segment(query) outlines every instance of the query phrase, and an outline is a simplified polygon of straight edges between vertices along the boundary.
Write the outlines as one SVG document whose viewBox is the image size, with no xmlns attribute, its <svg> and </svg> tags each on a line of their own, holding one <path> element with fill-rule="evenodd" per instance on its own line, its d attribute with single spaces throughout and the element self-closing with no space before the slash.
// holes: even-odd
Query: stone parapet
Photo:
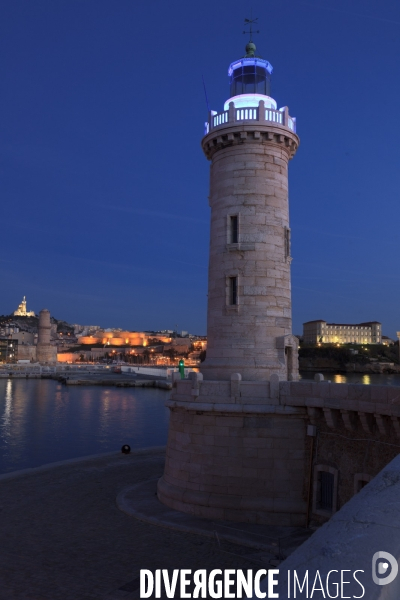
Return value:
<svg viewBox="0 0 400 600">
<path fill-rule="evenodd" d="M 396 425 L 400 416 L 400 387 L 354 384 L 338 384 L 322 381 L 277 382 L 278 393 L 273 393 L 274 381 L 236 381 L 232 391 L 232 381 L 216 381 L 204 380 L 196 374 L 197 380 L 184 380 L 176 382 L 171 399 L 168 404 L 171 408 L 185 407 L 190 410 L 249 412 L 289 413 L 296 408 L 306 408 L 311 422 L 319 414 L 324 417 L 329 427 L 333 428 L 341 423 L 349 430 L 354 428 L 356 421 L 360 422 L 366 433 L 370 433 L 375 424 L 378 432 L 385 434 L 389 426 L 394 428 L 396 433 L 400 438 L 400 421 L 398 428 Z"/>
<path fill-rule="evenodd" d="M 266 106 L 265 100 L 260 100 L 257 106 L 245 106 L 235 107 L 235 101 L 229 102 L 229 108 L 220 112 L 210 111 L 209 119 L 206 125 L 205 133 L 209 133 L 212 129 L 218 129 L 229 123 L 252 121 L 261 122 L 268 122 L 275 123 L 288 128 L 295 132 L 296 130 L 296 118 L 290 116 L 288 106 L 278 110 L 271 106 Z M 271 98 L 266 102 L 270 104 Z"/>
<path fill-rule="evenodd" d="M 360 424 L 365 433 L 371 434 L 373 430 L 382 435 L 386 435 L 390 427 L 400 438 L 400 387 L 354 384 L 336 384 L 323 381 L 319 382 L 280 382 L 280 404 L 290 406 L 305 407 L 309 412 L 311 420 L 315 419 L 318 415 L 323 415 L 328 426 L 333 429 L 343 425 L 348 431 L 352 431 Z"/>
</svg>

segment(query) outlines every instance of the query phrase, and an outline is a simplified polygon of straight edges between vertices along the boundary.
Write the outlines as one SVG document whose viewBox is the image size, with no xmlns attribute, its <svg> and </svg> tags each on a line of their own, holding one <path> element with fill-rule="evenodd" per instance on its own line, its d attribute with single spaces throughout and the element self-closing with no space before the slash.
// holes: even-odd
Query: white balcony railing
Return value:
<svg viewBox="0 0 400 600">
<path fill-rule="evenodd" d="M 223 111 L 223 112 L 215 114 L 216 115 L 212 116 L 213 128 L 217 127 L 219 125 L 224 124 L 228 122 L 228 111 Z"/>
<path fill-rule="evenodd" d="M 284 126 L 296 133 L 296 119 L 288 115 L 288 108 L 284 107 L 278 110 L 269 108 L 265 108 L 264 103 L 261 101 L 258 107 L 246 107 L 236 108 L 231 104 L 229 110 L 225 110 L 221 112 L 210 111 L 209 119 L 205 124 L 205 136 L 211 131 L 229 123 L 236 123 L 249 121 L 258 122 L 269 122 Z"/>
</svg>

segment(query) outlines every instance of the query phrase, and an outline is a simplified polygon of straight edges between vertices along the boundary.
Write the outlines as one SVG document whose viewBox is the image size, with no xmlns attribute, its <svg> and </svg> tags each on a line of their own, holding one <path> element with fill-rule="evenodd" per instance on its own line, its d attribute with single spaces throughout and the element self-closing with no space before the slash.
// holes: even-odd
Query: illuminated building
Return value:
<svg viewBox="0 0 400 600">
<path fill-rule="evenodd" d="M 78 336 L 79 344 L 86 345 L 93 345 L 98 344 L 114 346 L 146 346 L 149 344 L 149 340 L 156 339 L 165 343 L 171 343 L 171 336 L 161 335 L 157 333 L 137 332 L 133 332 L 118 330 L 99 330 L 92 335 Z"/>
<path fill-rule="evenodd" d="M 18 341 L 11 339 L 0 339 L 0 362 L 8 363 L 16 361 L 18 354 Z"/>
<path fill-rule="evenodd" d="M 34 312 L 33 311 L 29 311 L 29 313 L 26 309 L 26 297 L 24 296 L 22 301 L 19 305 L 17 310 L 12 314 L 15 316 L 32 317 L 36 316 Z"/>
<path fill-rule="evenodd" d="M 357 324 L 342 324 L 328 323 L 322 320 L 313 320 L 303 324 L 303 340 L 305 344 L 324 344 L 328 343 L 343 344 L 351 343 L 354 344 L 382 344 L 382 327 L 380 322 L 368 322 Z"/>
</svg>

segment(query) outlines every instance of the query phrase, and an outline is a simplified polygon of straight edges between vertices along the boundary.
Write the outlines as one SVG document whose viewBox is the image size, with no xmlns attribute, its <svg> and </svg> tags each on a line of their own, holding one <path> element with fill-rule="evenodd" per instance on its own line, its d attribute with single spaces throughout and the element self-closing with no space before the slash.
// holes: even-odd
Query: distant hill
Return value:
<svg viewBox="0 0 400 600">
<path fill-rule="evenodd" d="M 11 322 L 15 323 L 21 330 L 28 329 L 38 329 L 39 317 L 33 317 L 15 316 L 12 314 L 9 315 L 0 315 L 0 326 L 4 326 Z M 72 325 L 63 320 L 59 320 L 51 316 L 51 323 L 57 323 L 57 333 L 69 334 L 67 333 L 73 334 L 74 330 Z"/>
</svg>

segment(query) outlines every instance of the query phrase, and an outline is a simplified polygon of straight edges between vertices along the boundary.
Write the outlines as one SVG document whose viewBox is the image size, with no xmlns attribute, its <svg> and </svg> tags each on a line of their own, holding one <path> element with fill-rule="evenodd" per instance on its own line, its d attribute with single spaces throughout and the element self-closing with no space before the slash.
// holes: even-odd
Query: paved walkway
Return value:
<svg viewBox="0 0 400 600">
<path fill-rule="evenodd" d="M 296 527 L 264 525 L 217 520 L 210 520 L 194 516 L 168 508 L 158 500 L 156 492 L 158 477 L 141 483 L 128 486 L 119 493 L 116 500 L 118 507 L 127 514 L 148 523 L 161 526 L 188 533 L 192 533 L 213 538 L 219 543 L 227 541 L 261 551 L 260 556 L 266 565 L 275 566 L 290 555 L 311 535 L 312 531 L 304 528 Z"/>
<path fill-rule="evenodd" d="M 119 510 L 115 499 L 128 486 L 141 483 L 160 476 L 163 470 L 164 449 L 148 449 L 127 455 L 118 453 L 99 456 L 0 477 L 0 600 L 111 600 L 139 598 L 139 569 L 211 569 L 215 568 L 250 569 L 266 568 L 269 558 L 263 550 L 233 543 L 228 541 L 165 528 L 141 521 Z"/>
</svg>

